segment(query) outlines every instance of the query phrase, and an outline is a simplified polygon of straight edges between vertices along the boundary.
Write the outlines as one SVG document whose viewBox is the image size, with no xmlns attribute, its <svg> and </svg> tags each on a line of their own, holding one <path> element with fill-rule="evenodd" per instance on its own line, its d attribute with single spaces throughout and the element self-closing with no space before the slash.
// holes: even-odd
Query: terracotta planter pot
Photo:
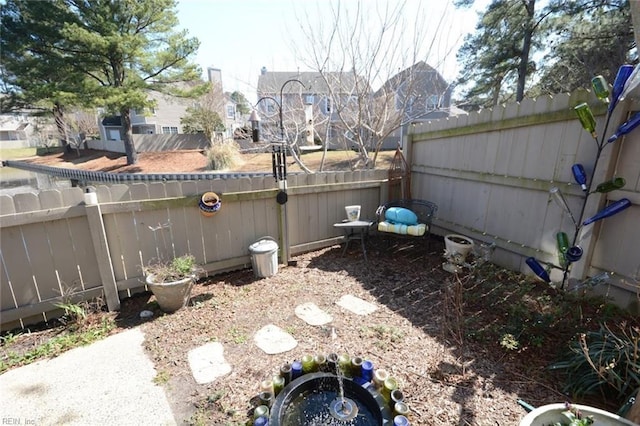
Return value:
<svg viewBox="0 0 640 426">
<path fill-rule="evenodd" d="M 186 277 L 177 281 L 166 283 L 155 283 L 153 274 L 146 277 L 146 283 L 149 288 L 154 294 L 159 305 L 162 310 L 167 313 L 171 313 L 176 311 L 183 307 L 188 303 L 192 286 L 195 278 L 194 276 Z"/>
<path fill-rule="evenodd" d="M 553 424 L 556 422 L 564 422 L 568 423 L 567 417 L 563 416 L 561 412 L 566 411 L 566 407 L 564 403 L 558 403 L 541 406 L 535 409 L 526 415 L 521 421 L 519 426 L 540 426 Z M 603 426 L 632 426 L 637 425 L 615 414 L 589 406 L 573 404 L 573 406 L 581 411 L 584 416 L 593 416 L 596 425 Z"/>
</svg>

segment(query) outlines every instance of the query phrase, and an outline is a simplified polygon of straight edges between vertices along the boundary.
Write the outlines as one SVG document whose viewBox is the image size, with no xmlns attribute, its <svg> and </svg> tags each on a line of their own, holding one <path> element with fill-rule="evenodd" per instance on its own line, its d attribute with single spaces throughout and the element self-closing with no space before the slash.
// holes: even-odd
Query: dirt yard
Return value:
<svg viewBox="0 0 640 426">
<path fill-rule="evenodd" d="M 251 269 L 230 273 L 206 279 L 195 288 L 191 306 L 171 315 L 161 315 L 149 294 L 133 298 L 124 303 L 119 321 L 130 326 L 139 323 L 138 315 L 141 310 L 151 308 L 158 317 L 141 325 L 146 335 L 146 345 L 160 376 L 166 378 L 166 389 L 177 417 L 198 424 L 245 424 L 250 417 L 259 383 L 275 374 L 280 366 L 309 354 L 345 353 L 372 360 L 376 367 L 386 369 L 399 380 L 411 410 L 413 425 L 516 425 L 526 412 L 516 401 L 521 399 L 535 406 L 568 400 L 561 390 L 562 383 L 547 370 L 576 330 L 563 312 L 556 322 L 538 330 L 535 326 L 521 329 L 530 336 L 519 336 L 520 348 L 511 350 L 500 344 L 500 337 L 515 323 L 526 323 L 533 311 L 518 318 L 507 318 L 511 308 L 523 306 L 517 286 L 526 290 L 531 311 L 548 310 L 560 296 L 550 291 L 546 285 L 489 265 L 480 268 L 476 274 L 458 277 L 442 270 L 443 243 L 434 238 L 427 253 L 424 246 L 399 245 L 389 248 L 384 237 L 374 238 L 369 241 L 369 261 L 365 263 L 356 244 L 344 258 L 339 246 L 294 257 L 295 266 L 281 268 L 276 276 L 256 280 Z M 233 372 L 208 385 L 195 385 L 186 358 L 189 350 L 211 341 L 223 343 L 225 359 L 233 366 Z M 290 333 L 299 342 L 295 350 L 277 355 L 265 355 L 253 342 L 254 333 L 267 324 L 274 324 Z M 326 326 L 310 326 L 294 314 L 295 305 L 312 302 L 333 316 L 333 321 Z M 335 305 L 339 298 L 348 293 L 376 305 L 378 310 L 363 318 Z M 600 315 L 585 303 L 579 301 L 571 305 L 583 312 L 583 328 Z M 598 399 L 596 405 L 616 410 L 619 402 Z"/>
<path fill-rule="evenodd" d="M 123 300 L 121 311 L 113 314 L 98 311 L 97 316 L 115 318 L 113 334 L 131 327 L 141 327 L 145 334 L 145 347 L 157 370 L 157 383 L 165 387 L 178 423 L 209 425 L 249 425 L 260 382 L 273 376 L 281 365 L 309 354 L 345 353 L 370 359 L 376 367 L 386 369 L 399 380 L 411 412 L 409 417 L 413 425 L 517 425 L 526 412 L 518 403 L 519 398 L 534 406 L 571 400 L 616 412 L 623 400 L 606 392 L 590 397 L 574 399 L 562 392 L 563 378 L 547 369 L 566 349 L 576 334 L 599 328 L 599 320 L 617 324 L 636 321 L 581 294 L 558 292 L 540 281 L 486 263 L 460 276 L 443 271 L 443 240 L 432 237 L 428 250 L 422 245 L 402 244 L 389 247 L 385 238 L 374 234 L 368 244 L 369 261 L 365 263 L 356 243 L 343 257 L 340 245 L 293 257 L 293 266 L 281 267 L 275 276 L 257 280 L 250 269 L 218 275 L 200 280 L 193 290 L 190 306 L 164 316 L 150 293 L 142 293 Z M 212 341 L 223 344 L 225 357 L 233 372 L 203 386 L 194 381 L 186 356 L 190 350 Z M 274 324 L 291 334 L 299 342 L 296 348 L 283 354 L 267 355 L 254 344 L 253 335 L 266 324 Z M 54 321 L 11 338 L 12 347 L 2 346 L 4 354 L 29 350 L 50 336 L 64 333 L 64 328 Z M 59 163 L 74 161 L 78 167 L 124 171 L 124 160 L 103 154 L 79 161 L 63 156 L 55 157 Z M 327 326 L 310 326 L 295 315 L 294 307 L 310 301 L 334 317 Z M 378 310 L 367 316 L 358 316 L 335 304 L 347 293 L 374 304 Z M 160 171 L 170 163 L 164 156 L 143 155 L 136 168 L 147 171 Z M 203 163 L 202 153 L 194 152 L 180 156 L 181 171 Z M 155 312 L 152 319 L 142 320 L 139 314 L 145 309 Z"/>
<path fill-rule="evenodd" d="M 517 402 L 519 398 L 534 406 L 569 400 L 615 411 L 623 405 L 621 399 L 604 393 L 576 400 L 562 393 L 563 379 L 548 369 L 577 333 L 598 328 L 598 321 L 608 320 L 612 325 L 634 320 L 581 295 L 558 292 L 541 282 L 485 263 L 471 273 L 458 276 L 444 271 L 442 239 L 433 238 L 427 251 L 423 245 L 388 245 L 385 238 L 373 235 L 368 244 L 369 261 L 365 263 L 355 243 L 344 257 L 339 245 L 293 257 L 293 266 L 281 267 L 275 276 L 256 280 L 251 268 L 201 279 L 194 288 L 190 305 L 170 315 L 162 314 L 150 292 L 124 299 L 118 313 L 97 312 L 88 320 L 99 325 L 108 316 L 116 322 L 112 334 L 133 327 L 142 327 L 147 351 L 157 370 L 156 382 L 165 388 L 178 423 L 205 425 L 247 425 L 250 421 L 260 382 L 273 376 L 281 365 L 309 354 L 345 353 L 371 360 L 377 368 L 384 368 L 398 379 L 411 411 L 410 416 L 413 425 L 516 425 L 526 412 Z M 196 384 L 188 363 L 188 351 L 210 342 L 220 342 L 233 371 L 209 384 Z M 12 333 L 9 344 L 2 344 L 3 358 L 31 351 L 51 337 L 66 334 L 65 327 L 55 321 L 32 328 L 28 334 Z M 255 332 L 271 323 L 291 334 L 299 343 L 292 351 L 267 356 L 253 341 Z M 310 326 L 295 315 L 295 306 L 311 301 L 334 318 L 325 326 Z M 375 305 L 377 310 L 365 317 L 354 314 L 335 304 L 342 295 L 353 295 Z M 139 317 L 142 310 L 151 310 L 155 315 L 146 321 Z M 503 340 L 506 334 L 513 337 L 507 346 Z"/>
<path fill-rule="evenodd" d="M 338 246 L 294 258 L 296 266 L 281 268 L 277 275 L 266 279 L 255 279 L 251 270 L 226 274 L 204 281 L 194 291 L 192 306 L 171 315 L 162 316 L 148 295 L 133 298 L 125 302 L 120 316 L 123 321 L 136 323 L 138 312 L 149 307 L 160 316 L 142 325 L 146 338 L 146 346 L 153 359 L 160 376 L 167 378 L 166 388 L 178 417 L 205 424 L 244 424 L 247 420 L 260 382 L 271 377 L 283 363 L 299 359 L 305 354 L 347 353 L 372 360 L 377 367 L 387 369 L 400 380 L 411 409 L 413 424 L 439 425 L 465 424 L 502 425 L 515 424 L 525 412 L 515 402 L 524 395 L 536 404 L 548 397 L 549 391 L 524 378 L 529 373 L 521 369 L 516 377 L 512 371 L 520 369 L 505 354 L 500 362 L 490 359 L 491 347 L 479 349 L 456 344 L 441 321 L 445 285 L 453 277 L 441 270 L 438 254 L 442 249 L 438 241 L 433 244 L 431 257 L 413 248 L 393 255 L 393 262 L 381 242 L 371 240 L 369 262 L 365 264 L 356 245 L 344 258 Z M 210 341 L 218 341 L 224 345 L 226 359 L 233 367 L 233 372 L 209 385 L 196 385 L 190 374 L 187 359 L 187 351 Z M 271 322 L 293 335 L 299 344 L 293 351 L 277 355 L 266 355 L 253 342 L 254 333 Z M 326 326 L 309 326 L 294 314 L 295 305 L 311 302 L 332 315 L 334 320 Z M 375 304 L 380 309 L 366 317 L 354 315 L 336 305 L 339 298 L 348 293 Z M 331 327 L 335 329 L 336 339 L 331 338 Z M 536 376 L 541 373 L 532 365 Z"/>
<path fill-rule="evenodd" d="M 89 150 L 82 150 L 80 157 L 76 152 L 66 153 L 61 152 L 31 157 L 23 160 L 34 163 L 58 167 L 118 173 L 168 173 L 191 172 L 208 172 L 206 155 L 202 151 L 196 150 L 152 152 L 139 153 L 137 164 L 127 166 L 126 155 L 107 151 Z M 265 172 L 270 173 L 272 169 L 272 159 L 270 153 L 246 153 L 239 156 L 236 166 L 230 172 Z M 323 170 L 350 170 L 357 164 L 357 154 L 352 151 L 328 151 Z M 302 155 L 303 163 L 313 171 L 319 171 L 322 158 L 322 151 Z M 383 151 L 379 155 L 375 168 L 388 169 L 395 153 L 394 151 Z M 289 172 L 300 172 L 300 168 L 291 157 L 287 157 L 287 167 Z"/>
</svg>

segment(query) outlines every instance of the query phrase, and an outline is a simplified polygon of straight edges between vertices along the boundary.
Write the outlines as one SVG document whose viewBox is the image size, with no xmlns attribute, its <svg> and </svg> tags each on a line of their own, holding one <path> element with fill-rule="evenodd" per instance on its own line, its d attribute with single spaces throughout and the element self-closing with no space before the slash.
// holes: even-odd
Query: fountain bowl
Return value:
<svg viewBox="0 0 640 426">
<path fill-rule="evenodd" d="M 287 426 L 303 424 L 314 425 L 335 425 L 348 424 L 346 422 L 332 416 L 330 412 L 332 405 L 339 396 L 339 379 L 343 380 L 344 398 L 357 406 L 358 415 L 348 422 L 349 425 L 387 425 L 393 423 L 393 417 L 386 401 L 375 388 L 372 384 L 368 383 L 362 386 L 348 378 L 329 373 L 320 372 L 302 375 L 289 383 L 277 396 L 271 409 L 270 426 Z"/>
</svg>

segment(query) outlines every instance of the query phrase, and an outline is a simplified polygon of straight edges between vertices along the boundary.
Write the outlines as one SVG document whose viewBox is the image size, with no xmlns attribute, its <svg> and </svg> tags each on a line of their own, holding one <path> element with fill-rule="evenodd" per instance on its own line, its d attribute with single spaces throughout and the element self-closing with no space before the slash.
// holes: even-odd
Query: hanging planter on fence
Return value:
<svg viewBox="0 0 640 426">
<path fill-rule="evenodd" d="M 210 217 L 214 215 L 218 212 L 221 207 L 221 199 L 216 193 L 212 192 L 205 192 L 202 196 L 199 202 L 199 207 L 202 215 L 206 217 Z"/>
</svg>

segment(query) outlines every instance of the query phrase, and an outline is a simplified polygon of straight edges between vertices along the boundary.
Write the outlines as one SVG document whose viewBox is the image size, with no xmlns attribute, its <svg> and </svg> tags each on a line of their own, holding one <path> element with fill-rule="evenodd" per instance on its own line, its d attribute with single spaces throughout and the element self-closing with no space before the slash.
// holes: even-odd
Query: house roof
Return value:
<svg viewBox="0 0 640 426">
<path fill-rule="evenodd" d="M 283 94 L 295 94 L 299 93 L 322 94 L 327 94 L 330 92 L 327 80 L 332 87 L 334 93 L 348 93 L 352 92 L 356 82 L 356 78 L 352 73 L 338 72 L 330 72 L 324 73 L 324 79 L 321 73 L 317 72 L 292 72 L 288 71 L 278 72 L 271 72 L 263 71 L 258 80 L 257 92 L 261 96 L 269 94 L 275 94 L 279 95 L 281 89 L 286 82 L 291 79 L 296 79 L 300 81 L 305 85 L 304 89 L 298 84 L 294 83 L 284 85 Z M 365 81 L 360 77 L 360 85 Z"/>
<path fill-rule="evenodd" d="M 450 86 L 439 72 L 423 61 L 420 61 L 395 75 L 385 82 L 383 86 L 376 92 L 375 96 L 387 93 L 397 92 L 400 87 L 406 82 L 411 82 L 411 86 L 417 88 L 431 87 L 438 93 L 444 93 L 448 90 Z"/>
</svg>

